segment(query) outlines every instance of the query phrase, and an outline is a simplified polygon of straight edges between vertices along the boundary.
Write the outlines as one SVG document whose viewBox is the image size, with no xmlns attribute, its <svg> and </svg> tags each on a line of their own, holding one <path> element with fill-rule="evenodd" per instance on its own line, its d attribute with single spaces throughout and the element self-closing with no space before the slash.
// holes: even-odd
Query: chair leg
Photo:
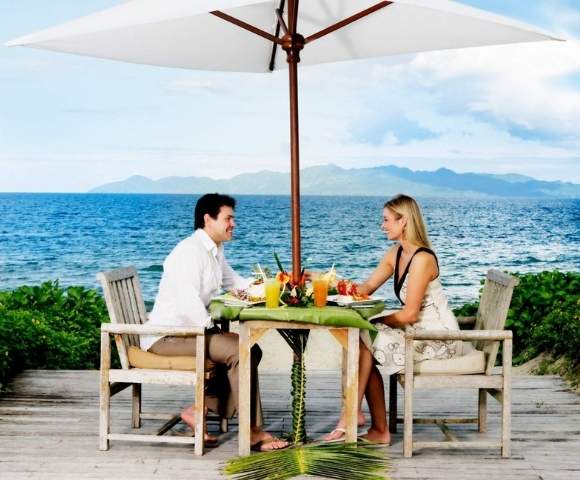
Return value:
<svg viewBox="0 0 580 480">
<path fill-rule="evenodd" d="M 205 424 L 204 405 L 204 397 L 202 393 L 201 398 L 197 397 L 194 408 L 196 417 L 195 424 L 194 432 L 195 440 L 195 455 L 203 455 L 204 447 Z"/>
<path fill-rule="evenodd" d="M 141 427 L 141 402 L 142 384 L 133 384 L 132 387 L 132 428 L 137 429 Z"/>
<path fill-rule="evenodd" d="M 395 373 L 389 377 L 389 432 L 393 434 L 397 432 L 397 422 L 398 418 L 397 407 L 397 377 Z"/>
<path fill-rule="evenodd" d="M 502 457 L 509 458 L 511 454 L 511 378 L 512 356 L 512 339 L 506 339 L 504 341 L 502 357 L 503 359 L 503 381 L 502 402 L 501 437 L 502 435 L 501 444 L 502 444 L 501 453 Z"/>
<path fill-rule="evenodd" d="M 204 437 L 206 429 L 205 426 L 206 419 L 205 412 L 205 339 L 203 335 L 198 335 L 196 338 L 196 374 L 195 397 L 195 406 L 194 408 L 196 417 L 195 422 L 195 455 L 203 455 L 204 451 Z"/>
<path fill-rule="evenodd" d="M 345 407 L 346 393 L 346 389 L 347 379 L 346 370 L 343 366 L 341 369 L 341 411 L 344 411 Z M 341 350 L 341 366 L 347 365 L 348 359 L 347 353 L 347 349 L 343 347 Z"/>
<path fill-rule="evenodd" d="M 99 420 L 99 450 L 105 451 L 109 449 L 109 444 L 108 435 L 110 431 L 110 385 L 109 380 L 110 358 L 111 356 L 109 335 L 105 332 L 101 332 L 101 348 L 100 371 Z"/>
<path fill-rule="evenodd" d="M 408 458 L 412 457 L 413 449 L 413 389 L 414 385 L 413 356 L 413 339 L 405 338 L 405 371 L 404 394 L 404 428 L 403 451 L 404 457 Z"/>
<path fill-rule="evenodd" d="M 482 433 L 487 431 L 487 389 L 479 389 L 478 408 L 478 432 Z"/>
</svg>

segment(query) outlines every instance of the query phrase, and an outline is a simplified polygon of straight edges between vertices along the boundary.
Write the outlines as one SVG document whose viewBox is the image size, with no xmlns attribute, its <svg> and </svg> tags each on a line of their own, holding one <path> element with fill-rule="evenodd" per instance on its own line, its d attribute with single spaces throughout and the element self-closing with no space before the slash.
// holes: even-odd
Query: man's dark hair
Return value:
<svg viewBox="0 0 580 480">
<path fill-rule="evenodd" d="M 205 214 L 209 214 L 212 218 L 216 219 L 222 206 L 226 206 L 235 209 L 236 202 L 234 198 L 229 196 L 216 193 L 206 194 L 200 197 L 196 203 L 194 217 L 194 229 L 204 228 L 205 224 L 204 217 Z"/>
</svg>

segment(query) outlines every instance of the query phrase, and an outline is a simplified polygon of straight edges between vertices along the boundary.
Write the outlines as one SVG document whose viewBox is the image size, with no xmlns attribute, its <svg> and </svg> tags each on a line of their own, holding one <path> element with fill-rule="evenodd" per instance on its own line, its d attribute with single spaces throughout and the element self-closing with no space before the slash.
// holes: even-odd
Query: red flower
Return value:
<svg viewBox="0 0 580 480">
<path fill-rule="evenodd" d="M 289 282 L 291 277 L 290 276 L 288 273 L 284 272 L 278 272 L 276 275 L 276 280 L 281 283 L 284 284 L 288 283 Z"/>
</svg>

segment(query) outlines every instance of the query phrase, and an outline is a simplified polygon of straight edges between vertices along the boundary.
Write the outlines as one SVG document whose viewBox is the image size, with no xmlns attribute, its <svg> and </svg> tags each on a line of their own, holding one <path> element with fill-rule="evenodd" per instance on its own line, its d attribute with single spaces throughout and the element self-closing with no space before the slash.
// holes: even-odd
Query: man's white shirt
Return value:
<svg viewBox="0 0 580 480">
<path fill-rule="evenodd" d="M 223 245 L 218 246 L 203 229 L 197 229 L 191 236 L 181 241 L 166 258 L 163 265 L 163 272 L 153 310 L 149 316 L 148 325 L 198 327 L 212 328 L 213 323 L 207 309 L 212 298 L 219 294 L 222 289 L 246 289 L 250 284 L 252 279 L 246 279 L 237 274 L 229 265 L 224 256 Z M 140 340 L 141 349 L 148 350 L 161 336 L 142 336 Z"/>
</svg>

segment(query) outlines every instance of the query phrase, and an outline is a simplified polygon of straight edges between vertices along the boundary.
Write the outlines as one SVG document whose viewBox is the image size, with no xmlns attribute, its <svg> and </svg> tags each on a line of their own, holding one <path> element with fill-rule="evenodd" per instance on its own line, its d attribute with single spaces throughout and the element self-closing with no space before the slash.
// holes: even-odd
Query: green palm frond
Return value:
<svg viewBox="0 0 580 480">
<path fill-rule="evenodd" d="M 305 400 L 306 392 L 305 355 L 295 355 L 292 367 L 291 381 L 292 385 L 292 442 L 295 444 L 304 443 L 307 437 L 306 432 L 306 421 L 305 423 L 306 407 Z"/>
<path fill-rule="evenodd" d="M 223 469 L 224 474 L 238 480 L 283 480 L 303 475 L 309 475 L 342 480 L 387 480 L 388 459 L 380 446 L 374 445 L 336 444 L 312 444 L 288 449 L 256 454 L 246 457 L 239 457 L 229 461 Z"/>
<path fill-rule="evenodd" d="M 305 421 L 306 409 L 305 399 L 306 395 L 306 385 L 305 352 L 309 336 L 309 330 L 293 330 L 279 330 L 279 332 L 294 352 L 294 358 L 291 375 L 292 397 L 292 432 L 290 438 L 294 444 L 304 443 L 307 437 L 306 432 L 306 425 Z"/>
<path fill-rule="evenodd" d="M 309 336 L 310 330 L 280 329 L 278 331 L 293 351 L 295 355 L 300 356 L 304 354 Z"/>
<path fill-rule="evenodd" d="M 280 272 L 284 273 L 285 271 L 284 267 L 282 265 L 278 255 L 276 252 L 273 252 L 275 260 L 280 271 Z"/>
</svg>

